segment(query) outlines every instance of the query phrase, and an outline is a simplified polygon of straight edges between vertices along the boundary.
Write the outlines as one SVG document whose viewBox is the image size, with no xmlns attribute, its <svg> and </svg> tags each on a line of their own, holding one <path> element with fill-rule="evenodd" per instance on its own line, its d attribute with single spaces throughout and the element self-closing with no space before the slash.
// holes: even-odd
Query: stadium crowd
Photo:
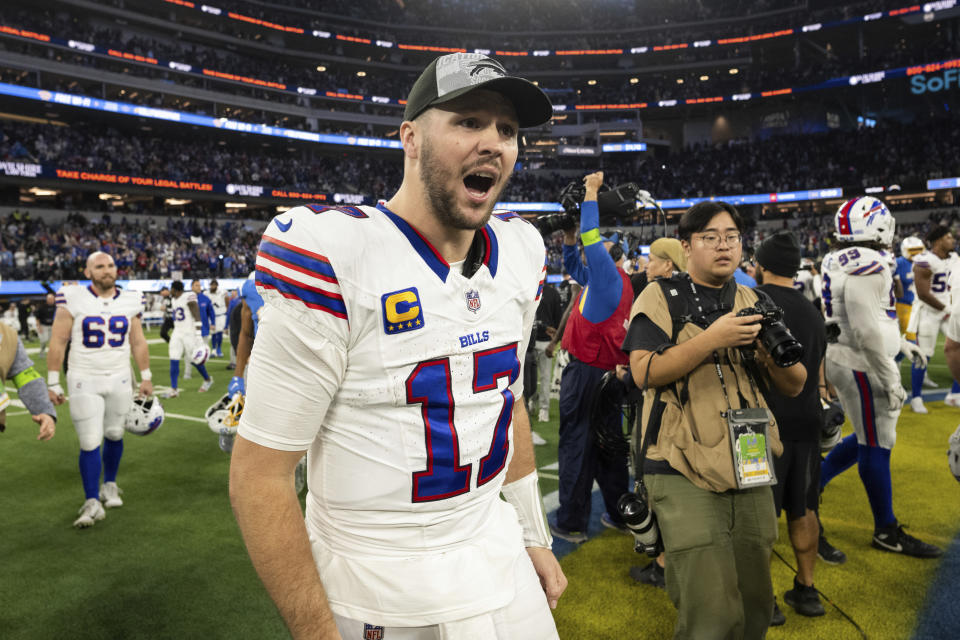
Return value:
<svg viewBox="0 0 960 640">
<path fill-rule="evenodd" d="M 855 54 L 843 53 L 839 47 L 827 47 L 824 54 L 798 50 L 792 65 L 747 64 L 737 68 L 737 74 L 696 71 L 670 70 L 644 74 L 632 85 L 626 75 L 607 77 L 590 86 L 599 62 L 593 57 L 523 59 L 523 73 L 530 75 L 559 68 L 565 71 L 564 78 L 547 77 L 540 83 L 560 101 L 579 103 L 623 103 L 704 97 L 759 91 L 786 86 L 802 86 L 852 74 L 940 60 L 960 53 L 960 45 L 938 32 L 928 36 L 891 42 L 885 37 L 867 38 Z M 10 8 L 0 11 L 0 21 L 22 28 L 37 29 L 142 56 L 172 60 L 224 73 L 316 89 L 322 94 L 327 91 L 394 98 L 402 96 L 412 79 L 407 73 L 370 68 L 362 78 L 353 69 L 325 63 L 321 72 L 315 65 L 257 55 L 254 51 L 230 51 L 174 40 L 161 40 L 142 33 L 127 32 L 79 17 Z M 0 42 L 4 48 L 26 54 L 47 57 L 85 67 L 110 69 L 144 77 L 157 78 L 192 87 L 208 87 L 210 79 L 143 65 L 129 65 L 116 60 L 72 50 L 67 52 L 29 42 Z M 656 65 L 749 58 L 763 61 L 765 57 L 760 44 L 748 44 L 706 50 L 690 49 L 658 53 L 662 60 L 643 59 L 645 64 Z M 203 113 L 212 110 L 212 104 L 141 91 L 133 99 L 128 95 L 115 97 L 153 106 L 165 106 Z M 234 84 L 225 88 L 232 94 L 295 105 L 310 105 L 311 99 L 306 96 Z M 404 65 L 418 64 L 416 57 L 388 49 L 373 54 L 345 50 L 341 40 L 330 42 L 330 56 L 362 56 L 366 59 Z M 396 115 L 396 109 L 357 102 L 349 109 L 384 115 Z M 279 126 L 290 120 L 281 115 L 262 113 L 257 119 Z M 636 59 L 618 57 L 599 66 L 636 64 Z M 55 78 L 43 78 L 43 89 L 65 89 Z M 351 133 L 364 134 L 363 127 L 353 127 Z M 597 43 L 583 42 L 578 46 L 597 47 Z M 519 64 L 509 60 L 505 61 L 511 69 Z M 26 82 L 36 83 L 37 78 L 29 77 Z M 530 46 L 545 46 L 542 40 Z M 330 104 L 326 99 L 315 104 Z"/>
<path fill-rule="evenodd" d="M 782 134 L 754 141 L 734 140 L 714 145 L 696 145 L 663 157 L 656 155 L 610 154 L 602 157 L 609 185 L 633 181 L 659 198 L 692 197 L 785 191 L 855 185 L 861 187 L 922 183 L 931 178 L 960 175 L 960 133 L 944 118 L 931 118 L 909 124 L 882 122 L 873 128 Z M 320 192 L 360 193 L 375 199 L 397 187 L 401 165 L 394 156 L 352 152 L 332 155 L 304 150 L 297 153 L 251 150 L 229 145 L 215 145 L 165 133 L 132 135 L 91 123 L 67 127 L 19 123 L 0 125 L 0 159 L 54 164 L 58 167 L 226 183 L 259 184 Z M 567 172 L 548 169 L 518 172 L 500 198 L 504 201 L 555 201 L 560 189 L 571 179 Z"/>
<path fill-rule="evenodd" d="M 245 277 L 251 272 L 262 228 L 251 228 L 239 222 L 159 217 L 148 222 L 131 221 L 119 216 L 102 215 L 99 219 L 90 219 L 78 213 L 71 214 L 62 224 L 48 224 L 42 219 L 16 212 L 0 220 L 3 236 L 0 242 L 0 275 L 5 280 L 69 280 L 81 278 L 87 256 L 98 249 L 114 256 L 118 279 L 145 279 L 170 278 L 178 270 L 185 279 L 213 277 Z"/>
</svg>

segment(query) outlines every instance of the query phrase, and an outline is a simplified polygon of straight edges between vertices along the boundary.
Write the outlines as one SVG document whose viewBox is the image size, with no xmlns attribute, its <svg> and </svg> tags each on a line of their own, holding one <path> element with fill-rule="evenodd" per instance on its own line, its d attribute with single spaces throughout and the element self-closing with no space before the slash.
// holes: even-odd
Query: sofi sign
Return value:
<svg viewBox="0 0 960 640">
<path fill-rule="evenodd" d="M 918 95 L 930 92 L 934 93 L 946 90 L 955 89 L 960 87 L 960 69 L 955 68 L 948 69 L 938 74 L 924 74 L 912 76 L 910 80 L 912 94 Z"/>
</svg>

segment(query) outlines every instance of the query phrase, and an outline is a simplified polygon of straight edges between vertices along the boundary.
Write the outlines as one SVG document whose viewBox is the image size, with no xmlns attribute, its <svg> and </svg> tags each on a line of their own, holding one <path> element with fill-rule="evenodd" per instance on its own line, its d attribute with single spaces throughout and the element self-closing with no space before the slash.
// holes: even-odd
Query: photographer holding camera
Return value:
<svg viewBox="0 0 960 640">
<path fill-rule="evenodd" d="M 766 295 L 734 282 L 734 272 L 740 264 L 742 221 L 736 209 L 727 203 L 706 201 L 688 209 L 677 227 L 687 260 L 687 272 L 646 287 L 633 305 L 631 323 L 622 348 L 630 353 L 630 367 L 635 383 L 644 390 L 641 455 L 643 474 L 639 489 L 648 489 L 650 503 L 660 527 L 665 550 L 667 591 L 679 611 L 674 638 L 763 638 L 770 623 L 774 602 L 769 562 L 777 527 L 771 484 L 776 484 L 772 458 L 783 450 L 778 431 L 762 393 L 769 383 L 786 396 L 797 396 L 804 384 L 807 372 L 799 362 L 803 349 L 776 318 L 779 310 Z M 633 529 L 637 519 L 626 518 Z"/>
<path fill-rule="evenodd" d="M 591 493 L 594 480 L 598 482 L 606 508 L 601 520 L 604 526 L 624 530 L 625 526 L 616 509 L 618 499 L 628 488 L 629 478 L 626 459 L 603 455 L 591 434 L 591 420 L 600 420 L 620 428 L 621 415 L 618 407 L 608 406 L 601 416 L 592 416 L 593 399 L 606 372 L 614 370 L 617 364 L 627 364 L 627 359 L 620 346 L 626 333 L 627 320 L 633 297 L 633 290 L 628 276 L 620 267 L 624 257 L 619 245 L 606 246 L 598 229 L 600 212 L 598 193 L 603 181 L 603 172 L 595 172 L 584 177 L 585 192 L 580 211 L 580 234 L 587 266 L 581 262 L 575 229 L 564 230 L 564 266 L 570 276 L 585 286 L 572 307 L 562 338 L 562 346 L 570 354 L 570 362 L 564 369 L 561 380 L 559 406 L 559 505 L 556 524 L 550 523 L 553 535 L 572 542 L 585 542 L 591 503 Z"/>
</svg>

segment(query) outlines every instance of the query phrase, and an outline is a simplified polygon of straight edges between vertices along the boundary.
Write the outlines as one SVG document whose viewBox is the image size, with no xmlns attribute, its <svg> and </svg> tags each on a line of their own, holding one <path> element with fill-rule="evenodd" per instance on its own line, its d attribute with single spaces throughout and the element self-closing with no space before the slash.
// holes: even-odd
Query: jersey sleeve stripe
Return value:
<svg viewBox="0 0 960 640">
<path fill-rule="evenodd" d="M 878 261 L 874 261 L 869 264 L 858 268 L 852 271 L 850 275 L 864 275 L 868 273 L 873 273 L 883 268 Z"/>
<path fill-rule="evenodd" d="M 277 256 L 266 253 L 261 249 L 257 255 L 257 261 L 265 264 L 271 262 L 308 276 L 320 279 L 333 284 L 339 284 L 335 276 L 313 270 L 303 267 Z M 328 272 L 333 273 L 332 267 L 330 267 Z"/>
<path fill-rule="evenodd" d="M 267 236 L 264 236 L 259 249 L 258 255 L 263 254 L 272 258 L 281 260 L 286 263 L 300 267 L 299 271 L 316 277 L 323 276 L 330 282 L 336 283 L 337 279 L 332 265 L 326 257 L 303 249 Z"/>
<path fill-rule="evenodd" d="M 301 302 L 310 308 L 324 311 L 342 319 L 347 319 L 346 308 L 342 296 L 324 291 L 319 289 L 291 281 L 283 276 L 258 265 L 256 273 L 256 281 L 257 285 L 266 289 L 276 290 L 283 297 Z"/>
</svg>

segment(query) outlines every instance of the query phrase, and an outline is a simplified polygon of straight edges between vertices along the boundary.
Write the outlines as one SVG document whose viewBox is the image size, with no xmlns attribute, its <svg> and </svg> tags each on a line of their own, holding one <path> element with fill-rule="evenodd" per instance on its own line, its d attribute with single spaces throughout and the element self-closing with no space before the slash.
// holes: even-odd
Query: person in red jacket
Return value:
<svg viewBox="0 0 960 640">
<path fill-rule="evenodd" d="M 612 242 L 605 242 L 598 229 L 599 220 L 598 191 L 603 181 L 603 172 L 596 172 L 585 177 L 586 194 L 581 207 L 580 236 L 587 265 L 582 264 L 576 245 L 576 230 L 564 232 L 564 266 L 571 277 L 584 286 L 572 310 L 564 332 L 562 346 L 570 355 L 570 362 L 564 369 L 561 380 L 559 408 L 559 508 L 551 530 L 555 536 L 573 542 L 585 542 L 591 506 L 591 493 L 594 480 L 599 484 L 606 510 L 600 521 L 607 527 L 626 530 L 615 505 L 621 495 L 628 491 L 629 477 L 626 460 L 603 455 L 591 437 L 591 418 L 619 423 L 621 413 L 614 406 L 602 416 L 591 416 L 592 399 L 605 373 L 629 362 L 621 348 L 634 295 L 629 277 L 621 267 L 624 257 L 620 246 Z"/>
</svg>

